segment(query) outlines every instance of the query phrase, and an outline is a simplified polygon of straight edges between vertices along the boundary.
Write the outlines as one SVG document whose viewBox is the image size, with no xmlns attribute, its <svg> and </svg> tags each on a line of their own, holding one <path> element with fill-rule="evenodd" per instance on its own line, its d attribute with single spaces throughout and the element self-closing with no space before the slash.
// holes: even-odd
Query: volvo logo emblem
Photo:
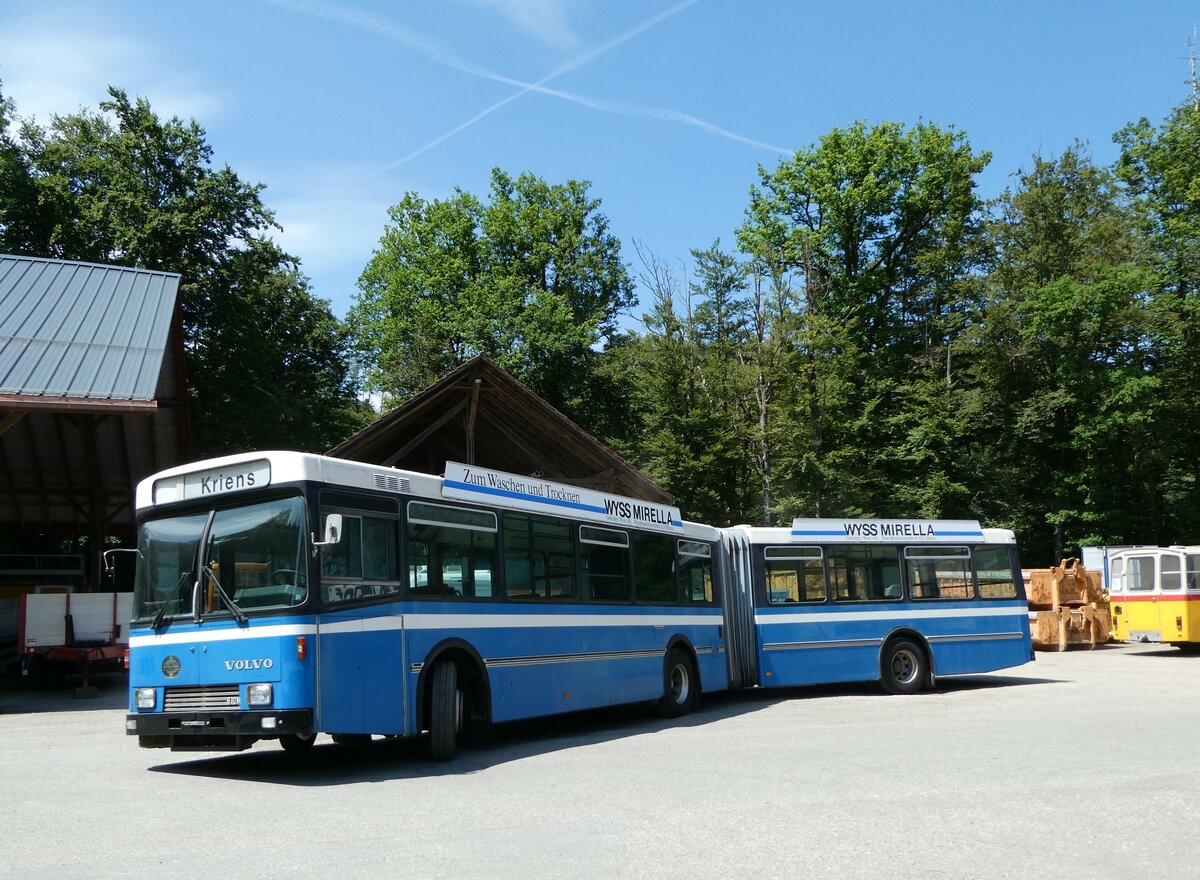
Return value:
<svg viewBox="0 0 1200 880">
<path fill-rule="evenodd" d="M 169 655 L 163 659 L 161 668 L 163 675 L 167 678 L 174 678 L 178 676 L 181 670 L 181 661 L 176 655 Z"/>
</svg>

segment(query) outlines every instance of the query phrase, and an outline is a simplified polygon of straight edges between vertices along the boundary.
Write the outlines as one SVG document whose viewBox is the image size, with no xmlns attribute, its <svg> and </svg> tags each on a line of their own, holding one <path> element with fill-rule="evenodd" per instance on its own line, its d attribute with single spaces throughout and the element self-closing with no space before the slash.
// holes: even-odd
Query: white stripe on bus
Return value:
<svg viewBox="0 0 1200 880">
<path fill-rule="evenodd" d="M 488 669 L 550 664 L 637 659 L 653 659 L 665 657 L 666 648 L 646 650 L 635 650 L 615 652 L 599 652 L 555 655 L 531 655 L 519 657 L 485 658 L 483 662 Z M 698 646 L 693 649 L 697 655 L 712 654 L 712 648 L 707 646 Z M 410 667 L 412 673 L 420 673 L 425 666 L 424 662 L 413 662 Z"/>
<path fill-rule="evenodd" d="M 500 614 L 410 613 L 402 615 L 359 619 L 320 624 L 320 632 L 325 633 L 360 631 L 383 631 L 403 628 L 407 630 L 537 628 L 571 628 L 653 626 L 657 627 L 718 626 L 724 622 L 720 615 L 659 615 L 531 614 Z"/>
<path fill-rule="evenodd" d="M 916 620 L 982 617 L 1025 617 L 1028 613 L 1027 606 L 950 608 L 946 609 L 933 608 L 828 612 L 765 614 L 755 614 L 755 622 L 760 625 L 811 623 L 840 623 L 861 620 L 873 621 L 890 620 Z"/>
<path fill-rule="evenodd" d="M 280 637 L 312 635 L 317 632 L 316 626 L 311 624 L 289 624 L 287 625 L 267 625 L 258 627 L 209 629 L 180 632 L 167 631 L 162 633 L 130 636 L 130 648 L 139 647 L 162 646 L 206 642 L 231 641 L 272 637 Z"/>
<path fill-rule="evenodd" d="M 260 638 L 312 635 L 318 632 L 331 634 L 362 631 L 371 632 L 399 630 L 536 628 L 570 628 L 648 626 L 666 627 L 693 626 L 720 626 L 723 622 L 721 615 L 677 615 L 515 614 L 502 614 L 411 613 L 402 615 L 392 615 L 341 620 L 318 625 L 272 625 L 198 630 L 131 636 L 130 647 L 160 646 Z"/>
<path fill-rule="evenodd" d="M 870 639 L 855 639 L 781 643 L 763 643 L 763 651 L 805 650 L 829 648 L 876 647 L 882 644 L 883 638 L 874 638 Z M 929 635 L 924 638 L 931 643 L 942 643 L 972 641 L 990 641 L 1023 639 L 1023 634 L 1019 632 L 1004 632 L 1000 633 L 966 633 L 946 635 Z"/>
</svg>

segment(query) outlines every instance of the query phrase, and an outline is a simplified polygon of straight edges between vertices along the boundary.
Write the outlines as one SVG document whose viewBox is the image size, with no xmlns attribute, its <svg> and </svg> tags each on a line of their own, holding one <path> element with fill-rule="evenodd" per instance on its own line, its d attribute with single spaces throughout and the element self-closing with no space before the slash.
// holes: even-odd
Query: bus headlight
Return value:
<svg viewBox="0 0 1200 880">
<path fill-rule="evenodd" d="M 273 698 L 273 691 L 272 684 L 268 683 L 256 683 L 247 686 L 247 701 L 250 706 L 270 706 Z"/>
<path fill-rule="evenodd" d="M 152 687 L 148 688 L 138 688 L 135 692 L 135 704 L 138 709 L 154 709 L 156 706 L 156 689 Z"/>
</svg>

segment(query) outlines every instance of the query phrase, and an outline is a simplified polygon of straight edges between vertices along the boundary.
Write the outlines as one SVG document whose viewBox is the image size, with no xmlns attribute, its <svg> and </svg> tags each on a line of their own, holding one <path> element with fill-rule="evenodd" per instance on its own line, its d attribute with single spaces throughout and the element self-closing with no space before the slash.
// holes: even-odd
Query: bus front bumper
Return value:
<svg viewBox="0 0 1200 880">
<path fill-rule="evenodd" d="M 175 751 L 190 751 L 245 750 L 257 740 L 291 734 L 310 736 L 314 731 L 312 709 L 218 712 L 159 712 L 131 713 L 126 715 L 126 734 L 139 736 L 139 745 L 150 748 L 170 748 Z"/>
</svg>

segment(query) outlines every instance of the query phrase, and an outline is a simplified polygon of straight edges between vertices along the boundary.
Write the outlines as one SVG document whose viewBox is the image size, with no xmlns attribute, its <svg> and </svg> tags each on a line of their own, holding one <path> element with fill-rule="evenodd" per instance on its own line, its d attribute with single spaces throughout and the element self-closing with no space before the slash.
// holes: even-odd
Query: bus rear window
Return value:
<svg viewBox="0 0 1200 880">
<path fill-rule="evenodd" d="M 975 559 L 980 599 L 1009 599 L 1017 597 L 1017 588 L 1008 546 L 982 546 L 975 549 Z"/>
<path fill-rule="evenodd" d="M 973 598 L 974 592 L 970 561 L 970 550 L 964 546 L 935 546 L 931 547 L 906 547 L 904 552 L 910 593 L 913 599 L 965 600 Z"/>
</svg>

